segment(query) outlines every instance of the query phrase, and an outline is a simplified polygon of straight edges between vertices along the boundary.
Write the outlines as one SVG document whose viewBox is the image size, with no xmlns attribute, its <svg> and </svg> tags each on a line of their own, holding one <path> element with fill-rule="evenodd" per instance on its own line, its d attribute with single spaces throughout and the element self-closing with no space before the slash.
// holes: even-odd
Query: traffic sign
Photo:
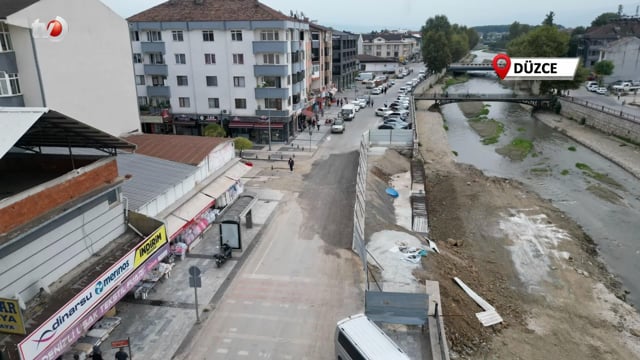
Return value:
<svg viewBox="0 0 640 360">
<path fill-rule="evenodd" d="M 202 286 L 200 277 L 195 277 L 191 276 L 193 277 L 189 277 L 189 286 L 193 288 L 201 288 Z"/>
<path fill-rule="evenodd" d="M 199 277 L 200 273 L 201 275 L 201 270 L 196 266 L 191 266 L 188 271 L 189 271 L 189 274 L 194 277 Z"/>
<path fill-rule="evenodd" d="M 114 350 L 115 348 L 128 347 L 129 345 L 129 339 L 123 339 L 121 340 L 116 340 L 111 342 L 111 346 Z"/>
</svg>

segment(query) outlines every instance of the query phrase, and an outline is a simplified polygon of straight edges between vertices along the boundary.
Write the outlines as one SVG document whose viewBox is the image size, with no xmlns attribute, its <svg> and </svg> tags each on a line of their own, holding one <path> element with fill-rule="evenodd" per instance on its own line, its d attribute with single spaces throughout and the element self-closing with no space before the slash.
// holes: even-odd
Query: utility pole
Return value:
<svg viewBox="0 0 640 360">
<path fill-rule="evenodd" d="M 271 109 L 268 109 L 268 146 L 268 150 L 271 151 L 272 149 L 271 143 L 272 141 L 271 136 L 272 138 L 271 129 L 271 119 L 270 115 Z"/>
</svg>

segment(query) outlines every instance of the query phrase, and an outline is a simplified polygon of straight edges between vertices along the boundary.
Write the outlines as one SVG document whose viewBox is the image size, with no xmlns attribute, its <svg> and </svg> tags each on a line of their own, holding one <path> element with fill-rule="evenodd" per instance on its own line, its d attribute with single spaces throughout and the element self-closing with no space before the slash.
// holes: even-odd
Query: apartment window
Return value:
<svg viewBox="0 0 640 360">
<path fill-rule="evenodd" d="M 184 54 L 175 54 L 175 58 L 176 64 L 186 64 L 186 55 Z"/>
<path fill-rule="evenodd" d="M 266 76 L 262 78 L 262 85 L 263 87 L 272 88 L 281 88 L 281 78 L 279 77 L 270 76 Z"/>
<path fill-rule="evenodd" d="M 18 74 L 14 73 L 7 73 L 0 70 L 0 96 L 4 96 L 17 95 L 21 93 L 21 90 L 19 84 Z"/>
<path fill-rule="evenodd" d="M 177 85 L 180 86 L 188 86 L 188 80 L 187 76 L 178 76 L 176 77 L 177 81 Z"/>
<path fill-rule="evenodd" d="M 264 30 L 266 31 L 261 31 L 260 36 L 261 40 L 264 41 L 275 41 L 279 40 L 279 32 L 276 30 Z"/>
<path fill-rule="evenodd" d="M 236 98 L 235 101 L 235 108 L 238 109 L 245 109 L 247 108 L 246 99 L 242 98 Z"/>
<path fill-rule="evenodd" d="M 240 30 L 231 30 L 231 35 L 232 41 L 242 41 L 242 31 Z"/>
<path fill-rule="evenodd" d="M 138 103 L 140 106 L 144 106 L 149 105 L 148 98 L 145 96 L 138 96 Z"/>
<path fill-rule="evenodd" d="M 142 63 L 143 61 L 143 59 L 142 54 L 138 53 L 134 53 L 133 56 L 133 62 L 136 63 Z"/>
<path fill-rule="evenodd" d="M 184 108 L 186 108 L 190 107 L 190 98 L 188 97 L 179 97 L 178 99 L 179 103 L 179 107 Z"/>
<path fill-rule="evenodd" d="M 139 34 L 139 32 L 137 31 L 130 31 L 130 37 L 132 42 L 136 42 L 140 41 Z"/>
<path fill-rule="evenodd" d="M 149 42 L 158 42 L 162 41 L 161 32 L 159 31 L 147 31 L 146 34 L 148 43 Z"/>
<path fill-rule="evenodd" d="M 208 104 L 209 108 L 214 109 L 216 109 L 220 107 L 219 104 L 219 98 L 208 98 Z"/>
<path fill-rule="evenodd" d="M 245 87 L 245 77 L 233 77 L 234 87 Z"/>
<path fill-rule="evenodd" d="M 213 87 L 218 86 L 218 81 L 217 76 L 206 76 L 206 85 L 210 87 Z"/>
<path fill-rule="evenodd" d="M 136 85 L 145 85 L 145 76 L 143 75 L 135 75 Z"/>
<path fill-rule="evenodd" d="M 215 54 L 209 53 L 205 54 L 204 53 L 205 60 L 205 64 L 215 64 L 216 62 Z"/>
<path fill-rule="evenodd" d="M 214 40 L 214 34 L 213 30 L 204 30 L 203 32 L 202 30 L 203 40 L 203 41 L 208 42 L 213 42 Z"/>
<path fill-rule="evenodd" d="M 163 53 L 151 53 L 149 56 L 150 64 L 161 65 L 165 64 L 164 62 L 164 58 L 162 54 Z"/>
<path fill-rule="evenodd" d="M 280 55 L 278 54 L 263 54 L 263 60 L 264 64 L 280 64 Z"/>
<path fill-rule="evenodd" d="M 179 30 L 174 30 L 173 29 L 172 34 L 173 41 L 180 42 L 184 42 L 183 31 Z"/>
<path fill-rule="evenodd" d="M 244 64 L 244 59 L 243 54 L 233 54 L 233 64 Z"/>
<path fill-rule="evenodd" d="M 162 76 L 156 75 L 151 77 L 153 87 L 154 86 L 165 86 L 166 77 Z"/>
<path fill-rule="evenodd" d="M 282 99 L 276 98 L 265 98 L 265 109 L 271 109 L 282 110 Z"/>
</svg>

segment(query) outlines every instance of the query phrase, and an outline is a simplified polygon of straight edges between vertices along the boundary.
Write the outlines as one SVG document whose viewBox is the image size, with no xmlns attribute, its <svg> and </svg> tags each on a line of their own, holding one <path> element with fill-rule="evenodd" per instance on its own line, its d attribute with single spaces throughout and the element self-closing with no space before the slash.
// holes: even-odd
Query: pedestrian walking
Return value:
<svg viewBox="0 0 640 360">
<path fill-rule="evenodd" d="M 104 360 L 102 354 L 101 350 L 100 350 L 99 346 L 93 346 L 93 350 L 92 357 L 93 360 Z"/>
<path fill-rule="evenodd" d="M 375 100 L 371 99 L 371 107 L 374 107 L 374 101 Z"/>
<path fill-rule="evenodd" d="M 293 171 L 294 165 L 294 161 L 292 157 L 290 157 L 288 161 L 288 164 L 291 172 Z"/>
<path fill-rule="evenodd" d="M 619 93 L 617 96 L 617 100 L 620 100 L 620 96 Z"/>
<path fill-rule="evenodd" d="M 124 350 L 124 348 L 120 348 L 118 352 L 115 355 L 115 359 L 118 360 L 126 360 L 130 357 L 129 356 Z"/>
<path fill-rule="evenodd" d="M 317 122 L 317 129 L 319 133 L 320 130 L 320 122 Z"/>
</svg>

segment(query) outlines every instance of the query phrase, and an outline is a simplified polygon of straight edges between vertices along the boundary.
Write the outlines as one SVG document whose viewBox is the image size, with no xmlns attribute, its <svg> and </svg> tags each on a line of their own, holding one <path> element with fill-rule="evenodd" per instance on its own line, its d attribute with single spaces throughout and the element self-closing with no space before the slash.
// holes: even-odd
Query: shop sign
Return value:
<svg viewBox="0 0 640 360">
<path fill-rule="evenodd" d="M 36 356 L 28 359 L 37 360 L 55 360 L 70 348 L 76 341 L 87 333 L 91 327 L 107 313 L 112 308 L 148 274 L 161 260 L 169 254 L 169 245 L 167 244 L 152 255 L 144 265 L 135 270 L 128 278 L 103 301 L 73 325 L 54 340 L 52 340 L 47 348 Z"/>
<path fill-rule="evenodd" d="M 136 269 L 157 251 L 169 242 L 168 241 L 166 232 L 166 228 L 163 224 L 161 227 L 152 234 L 140 245 L 136 248 L 134 266 Z"/>
<path fill-rule="evenodd" d="M 78 294 L 34 331 L 29 334 L 19 345 L 20 352 L 23 359 L 33 359 L 44 351 L 56 339 L 66 330 L 72 326 L 83 314 L 90 310 L 104 298 L 134 270 L 134 262 L 136 252 L 132 250 L 128 254 L 115 264 L 99 277 L 93 283 Z"/>
<path fill-rule="evenodd" d="M 26 332 L 21 311 L 18 300 L 0 298 L 0 332 L 7 333 L 24 335 Z"/>
</svg>

